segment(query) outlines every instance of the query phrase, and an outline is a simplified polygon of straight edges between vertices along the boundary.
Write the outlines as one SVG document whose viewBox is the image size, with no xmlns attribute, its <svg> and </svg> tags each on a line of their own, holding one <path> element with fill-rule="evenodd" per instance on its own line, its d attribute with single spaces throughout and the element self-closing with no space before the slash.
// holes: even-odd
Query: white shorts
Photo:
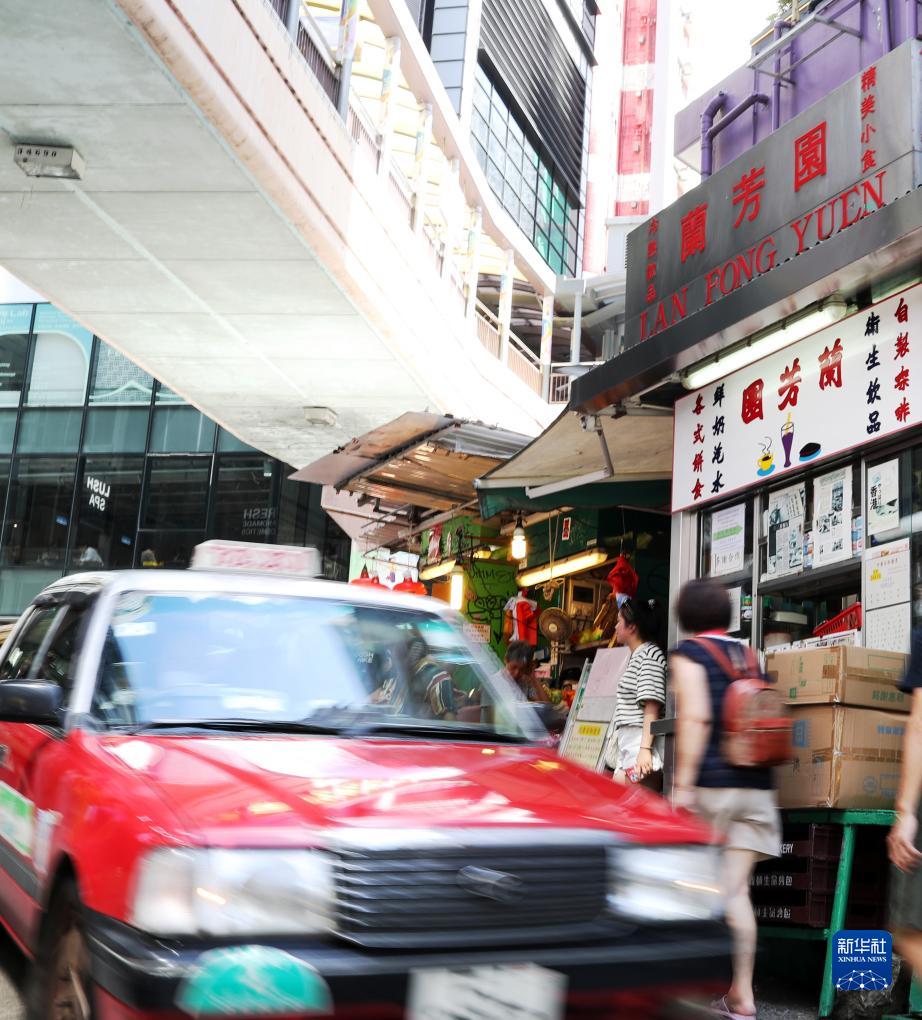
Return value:
<svg viewBox="0 0 922 1020">
<path fill-rule="evenodd" d="M 645 729 L 641 726 L 622 726 L 614 729 L 606 749 L 606 765 L 615 771 L 625 771 L 635 766 Z M 656 736 L 653 741 L 652 748 L 653 760 L 652 771 L 661 771 L 663 767 L 664 747 L 664 736 Z"/>
</svg>

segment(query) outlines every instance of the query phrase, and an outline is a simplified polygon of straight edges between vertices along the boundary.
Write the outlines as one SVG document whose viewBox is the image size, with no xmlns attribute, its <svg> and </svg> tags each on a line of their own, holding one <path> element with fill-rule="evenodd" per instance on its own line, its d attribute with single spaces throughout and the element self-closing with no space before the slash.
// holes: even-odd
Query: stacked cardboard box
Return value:
<svg viewBox="0 0 922 1020">
<path fill-rule="evenodd" d="M 911 702 L 896 687 L 905 670 L 906 655 L 852 647 L 838 647 L 777 653 L 767 656 L 766 671 L 778 684 L 793 714 L 793 761 L 779 770 L 779 801 L 782 807 L 891 808 L 898 786 L 905 720 Z"/>
</svg>

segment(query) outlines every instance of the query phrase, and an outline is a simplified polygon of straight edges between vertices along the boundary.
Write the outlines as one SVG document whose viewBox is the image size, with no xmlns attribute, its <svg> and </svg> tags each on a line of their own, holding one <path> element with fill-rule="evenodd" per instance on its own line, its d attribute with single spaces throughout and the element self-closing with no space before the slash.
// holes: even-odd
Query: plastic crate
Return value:
<svg viewBox="0 0 922 1020">
<path fill-rule="evenodd" d="M 834 893 L 801 892 L 791 897 L 792 902 L 761 903 L 753 905 L 757 921 L 764 923 L 803 925 L 810 927 L 825 928 L 830 925 Z M 872 900 L 869 896 L 867 901 L 850 901 L 846 918 L 846 927 L 872 929 L 886 926 L 886 898 L 879 896 Z"/>
<path fill-rule="evenodd" d="M 838 860 L 841 849 L 842 829 L 838 825 L 813 823 L 805 824 L 801 823 L 785 826 L 782 842 L 782 858 L 803 858 L 815 860 Z"/>
<path fill-rule="evenodd" d="M 822 637 L 854 629 L 860 629 L 862 622 L 862 610 L 861 603 L 856 603 L 816 627 L 813 632 L 814 637 Z"/>
</svg>

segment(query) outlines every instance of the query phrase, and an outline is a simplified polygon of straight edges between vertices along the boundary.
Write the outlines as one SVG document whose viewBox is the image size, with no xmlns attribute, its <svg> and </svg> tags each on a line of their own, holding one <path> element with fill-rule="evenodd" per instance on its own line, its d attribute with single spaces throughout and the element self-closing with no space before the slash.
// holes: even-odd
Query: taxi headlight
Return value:
<svg viewBox="0 0 922 1020">
<path fill-rule="evenodd" d="M 609 908 L 618 915 L 648 922 L 711 920 L 722 917 L 724 906 L 718 880 L 718 853 L 714 848 L 699 846 L 655 847 L 621 847 L 609 850 L 610 882 L 608 900 Z"/>
<path fill-rule="evenodd" d="M 334 893 L 332 863 L 325 854 L 307 850 L 285 850 L 183 849 L 165 848 L 152 851 L 142 861 L 136 882 L 130 922 L 142 931 L 162 935 L 211 935 L 312 934 L 331 930 Z"/>
</svg>

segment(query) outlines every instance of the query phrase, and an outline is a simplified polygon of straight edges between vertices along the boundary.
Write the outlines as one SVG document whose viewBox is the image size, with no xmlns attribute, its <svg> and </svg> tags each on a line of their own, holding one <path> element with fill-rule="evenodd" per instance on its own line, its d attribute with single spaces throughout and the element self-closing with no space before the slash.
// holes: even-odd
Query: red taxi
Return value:
<svg viewBox="0 0 922 1020">
<path fill-rule="evenodd" d="M 653 1017 L 726 984 L 729 949 L 705 830 L 641 788 L 624 788 L 551 754 L 535 706 L 525 705 L 486 648 L 466 640 L 459 616 L 433 600 L 276 576 L 189 570 L 76 575 L 56 582 L 35 599 L 0 652 L 0 920 L 31 961 L 26 1003 L 31 1020 L 195 1016 L 301 1016 L 447 1018 Z"/>
</svg>

